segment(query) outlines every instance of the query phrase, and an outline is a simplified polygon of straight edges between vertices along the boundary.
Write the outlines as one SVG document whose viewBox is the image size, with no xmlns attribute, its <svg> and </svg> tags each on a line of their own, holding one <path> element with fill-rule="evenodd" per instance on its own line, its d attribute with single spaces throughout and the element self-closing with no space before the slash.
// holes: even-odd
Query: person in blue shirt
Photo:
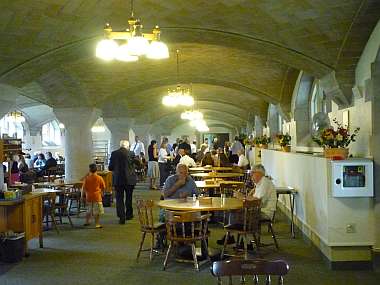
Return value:
<svg viewBox="0 0 380 285">
<path fill-rule="evenodd" d="M 188 167 L 183 164 L 178 164 L 176 168 L 176 174 L 170 176 L 165 180 L 163 191 L 164 199 L 174 199 L 190 197 L 197 193 L 196 185 L 194 181 L 189 174 Z"/>
</svg>

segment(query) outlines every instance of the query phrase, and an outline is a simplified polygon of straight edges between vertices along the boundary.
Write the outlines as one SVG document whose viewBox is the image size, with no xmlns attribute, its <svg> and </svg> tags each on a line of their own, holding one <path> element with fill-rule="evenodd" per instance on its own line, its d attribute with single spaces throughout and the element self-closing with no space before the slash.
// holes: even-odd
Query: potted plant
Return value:
<svg viewBox="0 0 380 285">
<path fill-rule="evenodd" d="M 271 138 L 265 135 L 264 135 L 260 137 L 260 147 L 266 149 L 268 148 L 268 144 L 271 142 Z"/>
<path fill-rule="evenodd" d="M 282 151 L 286 152 L 290 152 L 291 148 L 290 146 L 291 136 L 287 133 L 285 134 L 279 134 L 276 136 L 279 144 L 281 147 Z"/>
<path fill-rule="evenodd" d="M 254 137 L 252 141 L 253 144 L 257 147 L 259 147 L 261 143 L 260 137 Z"/>
<path fill-rule="evenodd" d="M 323 129 L 315 136 L 313 136 L 313 141 L 317 143 L 320 146 L 324 148 L 324 154 L 326 158 L 337 159 L 346 159 L 348 156 L 348 147 L 350 143 L 355 141 L 355 138 L 359 132 L 360 128 L 356 128 L 351 134 L 348 129 L 343 127 L 335 118 L 333 121 L 337 126 L 337 129 L 331 128 Z"/>
</svg>

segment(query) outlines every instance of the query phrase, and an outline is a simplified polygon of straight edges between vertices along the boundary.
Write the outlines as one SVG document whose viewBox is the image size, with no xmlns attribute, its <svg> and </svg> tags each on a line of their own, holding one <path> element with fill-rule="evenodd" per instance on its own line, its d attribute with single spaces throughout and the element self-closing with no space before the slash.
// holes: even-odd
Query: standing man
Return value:
<svg viewBox="0 0 380 285">
<path fill-rule="evenodd" d="M 135 171 L 135 165 L 139 164 L 139 161 L 136 157 L 134 152 L 130 150 L 129 141 L 125 140 L 120 140 L 120 148 L 117 150 L 112 152 L 108 169 L 113 172 L 113 185 L 115 189 L 116 195 L 116 201 L 117 215 L 119 218 L 119 224 L 125 224 L 125 221 L 133 218 L 132 197 L 133 191 L 136 184 L 137 179 Z M 124 201 L 124 192 L 125 194 L 125 204 Z"/>
<path fill-rule="evenodd" d="M 142 153 L 143 153 L 145 157 L 145 148 L 143 142 L 140 141 L 138 136 L 135 136 L 135 143 L 132 144 L 131 149 L 134 152 L 135 156 L 139 156 L 141 152 Z"/>
<path fill-rule="evenodd" d="M 235 136 L 235 138 L 234 142 L 231 147 L 231 155 L 230 162 L 236 164 L 238 163 L 239 159 L 239 155 L 241 150 L 243 150 L 243 146 L 239 140 L 239 137 L 237 136 Z"/>
</svg>

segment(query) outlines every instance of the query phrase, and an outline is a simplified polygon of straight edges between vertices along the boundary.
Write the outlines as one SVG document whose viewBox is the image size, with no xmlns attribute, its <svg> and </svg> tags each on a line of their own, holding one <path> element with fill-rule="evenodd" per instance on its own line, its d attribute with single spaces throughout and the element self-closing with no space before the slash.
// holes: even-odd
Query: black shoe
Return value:
<svg viewBox="0 0 380 285">
<path fill-rule="evenodd" d="M 127 216 L 126 219 L 127 220 L 131 220 L 135 217 L 132 215 L 131 216 Z"/>
<path fill-rule="evenodd" d="M 252 243 L 248 243 L 247 246 L 247 250 L 249 251 L 253 251 L 254 249 Z"/>
<path fill-rule="evenodd" d="M 234 244 L 235 242 L 234 236 L 229 235 L 229 237 L 227 243 L 228 244 Z M 224 245 L 225 239 L 225 235 L 222 239 L 218 240 L 217 239 L 217 244 L 220 245 Z"/>
<path fill-rule="evenodd" d="M 125 220 L 124 219 L 120 219 L 119 222 L 119 224 L 125 224 Z"/>
</svg>

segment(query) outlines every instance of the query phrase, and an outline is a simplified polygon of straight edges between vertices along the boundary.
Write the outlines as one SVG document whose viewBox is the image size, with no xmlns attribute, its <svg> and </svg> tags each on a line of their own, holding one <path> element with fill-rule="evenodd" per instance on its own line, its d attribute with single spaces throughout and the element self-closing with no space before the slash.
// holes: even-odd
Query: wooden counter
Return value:
<svg viewBox="0 0 380 285">
<path fill-rule="evenodd" d="M 25 232 L 25 254 L 28 254 L 27 242 L 34 238 L 39 238 L 39 242 L 41 249 L 43 246 L 42 223 L 43 216 L 42 209 L 42 199 L 43 193 L 31 193 L 23 196 L 23 198 L 19 200 L 0 201 L 0 232 L 5 232 L 11 230 L 15 232 Z"/>
</svg>

